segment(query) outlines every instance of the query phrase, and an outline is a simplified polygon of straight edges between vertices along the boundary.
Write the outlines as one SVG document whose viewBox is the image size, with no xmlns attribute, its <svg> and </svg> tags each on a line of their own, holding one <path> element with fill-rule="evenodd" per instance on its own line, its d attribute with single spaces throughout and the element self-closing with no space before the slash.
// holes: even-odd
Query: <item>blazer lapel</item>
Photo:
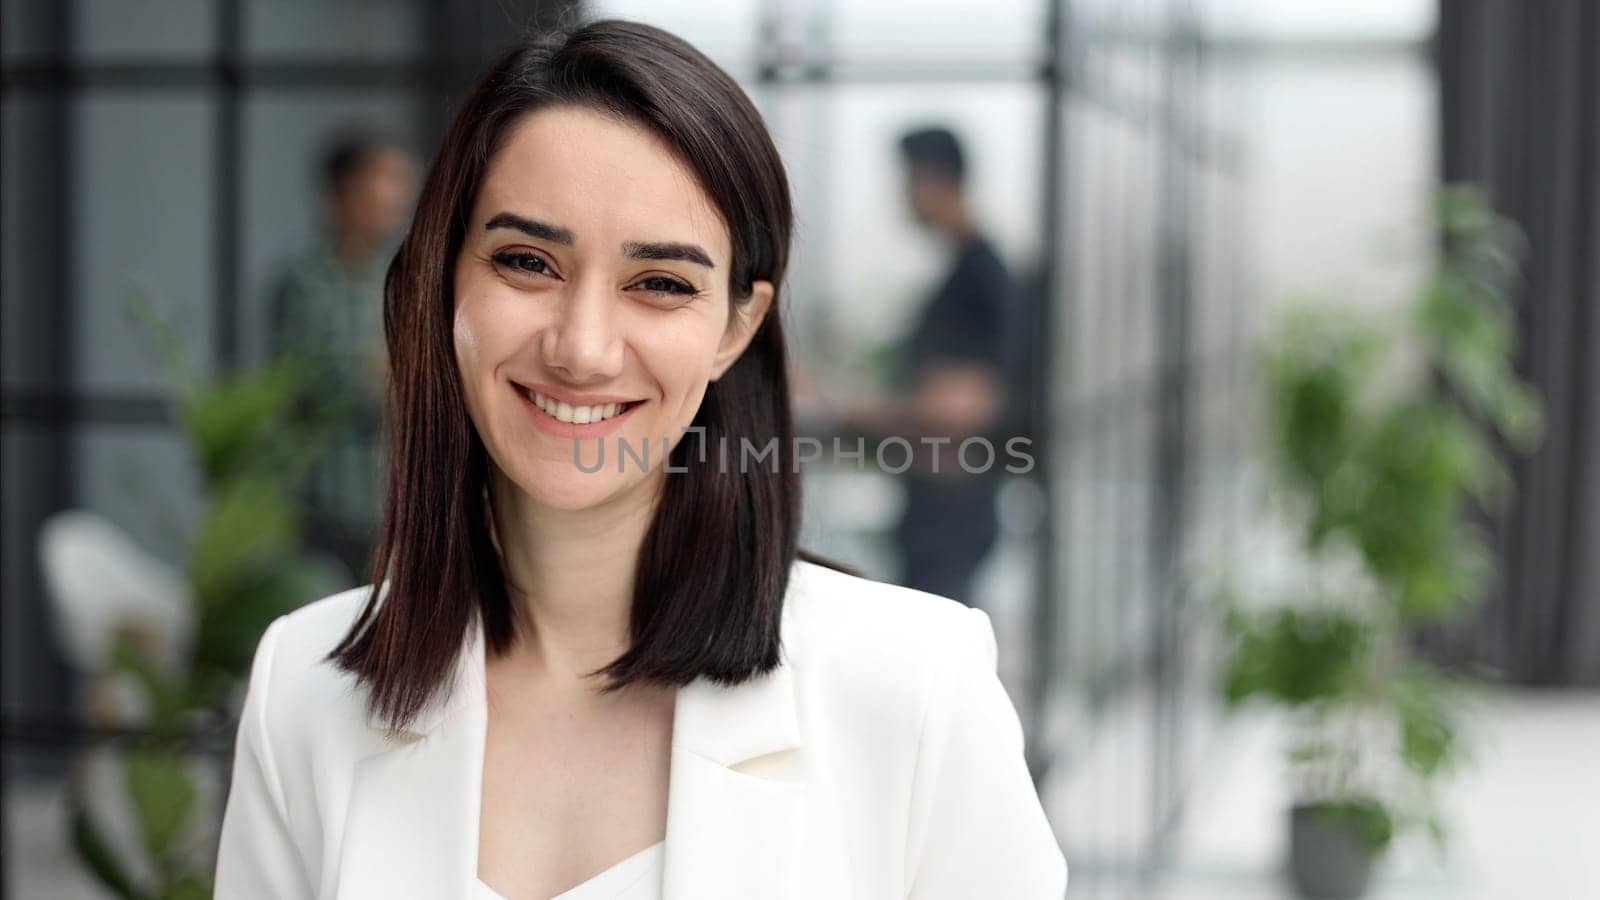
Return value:
<svg viewBox="0 0 1600 900">
<path fill-rule="evenodd" d="M 678 690 L 674 710 L 663 877 L 663 900 L 786 900 L 805 896 L 796 862 L 802 851 L 806 798 L 793 676 L 786 649 L 778 669 L 732 688 L 701 678 Z M 384 736 L 382 749 L 357 764 L 342 844 L 337 899 L 354 900 L 400 897 L 464 897 L 476 877 L 486 709 L 482 623 L 472 630 L 459 660 L 453 687 L 399 736 Z M 370 726 L 382 730 L 383 722 L 370 718 Z"/>
<path fill-rule="evenodd" d="M 401 897 L 464 898 L 476 876 L 482 766 L 486 723 L 482 626 L 473 629 L 460 656 L 454 682 L 441 701 L 428 708 L 399 736 L 384 736 L 384 748 L 357 764 L 342 844 L 337 897 L 341 900 L 374 900 Z M 381 731 L 383 722 L 369 718 L 369 724 Z"/>
<path fill-rule="evenodd" d="M 665 846 L 663 900 L 708 900 L 800 897 L 796 865 L 802 840 L 806 798 L 792 673 L 786 658 L 776 670 L 755 680 L 728 689 L 701 678 L 679 690 L 675 705 Z"/>
</svg>

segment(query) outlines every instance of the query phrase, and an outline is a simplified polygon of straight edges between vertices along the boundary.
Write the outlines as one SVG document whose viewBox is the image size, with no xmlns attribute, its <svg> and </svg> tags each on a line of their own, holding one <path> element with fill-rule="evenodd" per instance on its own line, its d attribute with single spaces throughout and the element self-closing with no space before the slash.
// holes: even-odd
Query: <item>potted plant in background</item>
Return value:
<svg viewBox="0 0 1600 900">
<path fill-rule="evenodd" d="M 1286 596 L 1232 596 L 1225 622 L 1232 641 L 1224 666 L 1226 700 L 1231 706 L 1262 698 L 1290 711 L 1294 736 L 1288 753 L 1296 800 L 1290 815 L 1290 867 L 1299 891 L 1312 897 L 1357 897 L 1365 891 L 1373 864 L 1397 833 L 1418 827 L 1443 844 L 1444 827 L 1433 802 L 1436 782 L 1459 760 L 1460 681 L 1430 665 L 1413 647 L 1414 630 L 1460 616 L 1484 590 L 1493 571 L 1483 538 L 1471 522 L 1474 508 L 1502 497 L 1510 482 L 1501 464 L 1507 449 L 1529 449 L 1540 430 L 1539 403 L 1511 366 L 1517 335 L 1509 299 L 1519 277 L 1517 232 L 1468 188 L 1448 188 L 1437 199 L 1441 257 L 1402 324 L 1389 328 L 1330 311 L 1301 312 L 1288 320 L 1266 360 L 1268 450 L 1281 509 L 1297 527 L 1307 576 Z"/>
<path fill-rule="evenodd" d="M 186 359 L 182 338 L 144 302 L 131 307 L 177 387 L 177 421 L 197 467 L 203 500 L 198 523 L 188 536 L 186 566 L 145 581 L 175 595 L 152 598 L 142 608 L 170 621 L 155 621 L 124 602 L 119 614 L 95 605 L 127 585 L 96 583 L 96 575 L 163 568 L 159 560 L 139 561 L 137 543 L 91 513 L 65 512 L 48 524 L 40 540 L 58 604 L 78 606 L 77 626 L 109 632 L 90 639 L 103 648 L 100 677 L 125 686 L 123 709 L 100 708 L 101 724 L 138 734 L 117 746 L 90 749 L 82 758 L 71 800 L 72 842 L 91 874 L 114 895 L 125 900 L 197 900 L 209 897 L 214 815 L 204 815 L 205 784 L 219 797 L 227 773 L 216 758 L 195 763 L 196 741 L 227 747 L 236 703 L 260 635 L 276 616 L 347 584 L 351 574 L 330 558 L 306 551 L 297 485 L 331 429 L 346 412 L 344 401 L 319 395 L 301 362 L 288 358 L 261 369 L 205 378 Z"/>
</svg>

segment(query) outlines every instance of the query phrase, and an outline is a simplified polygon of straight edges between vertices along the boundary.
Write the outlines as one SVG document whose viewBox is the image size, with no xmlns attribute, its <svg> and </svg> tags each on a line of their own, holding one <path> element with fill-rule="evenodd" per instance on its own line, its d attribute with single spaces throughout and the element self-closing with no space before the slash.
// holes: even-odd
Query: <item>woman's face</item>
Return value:
<svg viewBox="0 0 1600 900">
<path fill-rule="evenodd" d="M 730 238 L 720 216 L 693 176 L 658 138 L 642 127 L 584 108 L 560 106 L 532 112 L 515 125 L 490 163 L 472 212 L 455 270 L 454 346 L 468 411 L 496 467 L 537 504 L 567 510 L 596 507 L 657 482 L 664 449 L 676 443 L 697 412 L 708 382 L 722 375 L 744 350 L 772 299 L 771 283 L 758 280 L 750 300 L 733 309 L 729 300 Z M 648 468 L 635 461 L 648 453 Z"/>
</svg>

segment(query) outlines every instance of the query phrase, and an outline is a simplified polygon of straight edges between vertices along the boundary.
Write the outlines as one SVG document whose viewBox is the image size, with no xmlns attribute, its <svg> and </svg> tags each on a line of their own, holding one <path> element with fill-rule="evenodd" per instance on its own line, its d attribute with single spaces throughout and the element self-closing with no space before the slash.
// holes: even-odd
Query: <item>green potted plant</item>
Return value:
<svg viewBox="0 0 1600 900">
<path fill-rule="evenodd" d="M 200 476 L 203 504 L 199 522 L 189 536 L 186 566 L 194 619 L 193 642 L 181 666 L 165 665 L 136 628 L 117 632 L 109 666 L 139 687 L 144 737 L 116 750 L 127 807 L 131 809 L 140 857 L 132 860 L 112 843 L 85 795 L 73 797 L 72 840 L 87 868 L 114 895 L 125 900 L 200 900 L 211 896 L 209 842 L 204 839 L 193 749 L 197 737 L 231 735 L 233 711 L 259 637 L 273 618 L 341 585 L 348 576 L 331 560 L 308 553 L 303 544 L 298 482 L 344 408 L 318 395 L 299 360 L 285 359 L 261 369 L 201 378 L 186 357 L 181 337 L 143 302 L 130 307 L 176 384 L 178 421 Z"/>
<path fill-rule="evenodd" d="M 1416 627 L 1457 618 L 1479 597 L 1493 571 L 1483 538 L 1469 519 L 1475 504 L 1487 504 L 1508 490 L 1503 455 L 1532 446 L 1541 428 L 1539 403 L 1511 366 L 1517 333 L 1509 300 L 1518 278 L 1518 232 L 1466 187 L 1442 190 L 1436 207 L 1442 244 L 1437 264 L 1402 323 L 1367 323 L 1330 311 L 1303 311 L 1289 318 L 1265 359 L 1267 443 L 1279 505 L 1298 530 L 1304 573 L 1293 589 L 1273 597 L 1233 596 L 1224 622 L 1232 641 L 1223 667 L 1225 698 L 1231 706 L 1259 698 L 1290 710 L 1294 735 L 1288 757 L 1296 798 L 1290 814 L 1290 869 L 1303 895 L 1354 898 L 1365 891 L 1373 864 L 1398 832 L 1422 827 L 1442 843 L 1445 830 L 1433 803 L 1436 782 L 1460 760 L 1458 716 L 1465 686 L 1416 653 L 1412 638 Z"/>
</svg>

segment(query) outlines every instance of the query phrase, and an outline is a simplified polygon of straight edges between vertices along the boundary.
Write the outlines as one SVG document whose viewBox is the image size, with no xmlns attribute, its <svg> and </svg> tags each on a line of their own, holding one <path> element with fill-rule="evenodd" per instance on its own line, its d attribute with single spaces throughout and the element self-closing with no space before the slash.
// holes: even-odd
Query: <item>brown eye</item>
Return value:
<svg viewBox="0 0 1600 900">
<path fill-rule="evenodd" d="M 492 259 L 495 264 L 507 267 L 522 273 L 537 275 L 551 274 L 548 264 L 543 258 L 535 254 L 516 251 L 502 251 L 493 255 Z"/>
<path fill-rule="evenodd" d="M 678 280 L 664 276 L 651 276 L 640 282 L 640 286 L 651 293 L 693 296 L 699 292 L 690 285 Z"/>
</svg>

